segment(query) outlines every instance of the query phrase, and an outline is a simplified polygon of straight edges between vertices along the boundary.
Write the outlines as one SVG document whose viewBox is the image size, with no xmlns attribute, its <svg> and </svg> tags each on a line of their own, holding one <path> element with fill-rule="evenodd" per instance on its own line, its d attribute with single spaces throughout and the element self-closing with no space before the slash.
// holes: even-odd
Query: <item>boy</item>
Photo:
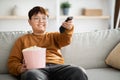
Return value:
<svg viewBox="0 0 120 80">
<path fill-rule="evenodd" d="M 19 38 L 16 41 L 11 51 L 8 61 L 8 69 L 11 74 L 15 76 L 20 76 L 21 80 L 87 80 L 87 76 L 86 75 L 82 70 L 77 67 L 75 67 L 68 65 L 64 65 L 64 60 L 60 51 L 61 47 L 68 46 L 66 45 L 70 44 L 73 31 L 74 27 L 73 28 L 72 20 L 71 20 L 67 22 L 63 22 L 62 26 L 66 29 L 65 30 L 63 33 L 57 32 L 53 32 L 49 33 L 45 32 L 46 28 L 48 15 L 46 11 L 43 7 L 37 6 L 36 6 L 29 11 L 28 15 L 29 19 L 28 21 L 31 27 L 32 27 L 33 33 L 29 34 L 27 34 Z M 26 65 L 24 62 L 24 60 L 22 52 L 23 49 L 31 47 L 32 46 L 36 46 L 46 48 L 46 66 L 45 68 L 35 69 L 27 70 Z"/>
</svg>

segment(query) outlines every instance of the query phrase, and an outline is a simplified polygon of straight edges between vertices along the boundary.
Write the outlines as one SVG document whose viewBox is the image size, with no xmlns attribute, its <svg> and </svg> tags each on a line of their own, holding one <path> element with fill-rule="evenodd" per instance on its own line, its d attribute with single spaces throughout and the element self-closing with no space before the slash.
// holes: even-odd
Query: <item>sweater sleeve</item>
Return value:
<svg viewBox="0 0 120 80">
<path fill-rule="evenodd" d="M 71 30 L 67 30 L 66 28 L 65 32 L 56 34 L 55 38 L 54 36 L 56 44 L 58 47 L 59 48 L 66 46 L 70 44 L 72 40 L 72 36 L 74 29 L 74 25 Z"/>
<path fill-rule="evenodd" d="M 20 74 L 20 70 L 22 65 L 23 58 L 22 53 L 22 43 L 20 39 L 20 37 L 15 43 L 12 49 L 8 59 L 8 70 L 10 74 L 11 72 L 11 74 L 16 76 Z"/>
</svg>

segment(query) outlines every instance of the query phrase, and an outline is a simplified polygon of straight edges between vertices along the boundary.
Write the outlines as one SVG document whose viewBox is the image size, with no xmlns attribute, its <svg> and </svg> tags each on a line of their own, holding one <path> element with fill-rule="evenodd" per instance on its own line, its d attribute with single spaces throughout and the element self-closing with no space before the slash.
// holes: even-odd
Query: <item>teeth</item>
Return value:
<svg viewBox="0 0 120 80">
<path fill-rule="evenodd" d="M 44 26 L 42 25 L 37 25 L 40 26 Z"/>
</svg>

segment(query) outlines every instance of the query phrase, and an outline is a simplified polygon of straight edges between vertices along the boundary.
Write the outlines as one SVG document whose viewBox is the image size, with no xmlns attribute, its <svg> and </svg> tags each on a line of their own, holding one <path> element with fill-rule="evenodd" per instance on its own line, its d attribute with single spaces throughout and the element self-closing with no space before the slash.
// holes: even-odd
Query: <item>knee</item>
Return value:
<svg viewBox="0 0 120 80">
<path fill-rule="evenodd" d="M 29 70 L 27 71 L 21 75 L 21 80 L 47 80 L 44 78 L 46 78 L 44 73 L 38 70 Z"/>
<path fill-rule="evenodd" d="M 86 74 L 83 69 L 82 69 L 78 67 L 74 67 L 70 68 L 72 69 L 72 74 L 74 78 L 74 79 L 83 80 L 88 80 L 88 78 Z"/>
<path fill-rule="evenodd" d="M 35 71 L 33 70 L 29 70 L 25 72 L 26 77 L 31 77 L 35 76 Z"/>
<path fill-rule="evenodd" d="M 80 74 L 84 73 L 82 69 L 78 67 L 74 66 L 69 67 L 72 69 L 69 69 L 73 72 L 71 73 L 76 73 Z"/>
<path fill-rule="evenodd" d="M 21 80 L 34 80 L 35 76 L 35 71 L 33 70 L 29 70 L 25 72 L 21 75 Z"/>
</svg>

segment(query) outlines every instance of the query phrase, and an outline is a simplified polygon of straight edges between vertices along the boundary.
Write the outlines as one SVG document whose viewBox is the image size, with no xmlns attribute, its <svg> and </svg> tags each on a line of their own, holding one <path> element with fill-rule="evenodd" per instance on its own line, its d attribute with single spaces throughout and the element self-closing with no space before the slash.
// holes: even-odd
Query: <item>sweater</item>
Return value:
<svg viewBox="0 0 120 80">
<path fill-rule="evenodd" d="M 60 51 L 61 48 L 70 44 L 72 37 L 73 31 L 73 27 L 71 30 L 70 30 L 65 29 L 67 30 L 63 33 L 55 32 L 48 32 L 50 33 L 46 32 L 45 34 L 37 35 L 36 35 L 32 33 L 26 34 L 18 38 L 13 46 L 12 50 L 11 51 L 10 55 L 8 59 L 8 69 L 9 73 L 11 73 L 13 75 L 17 76 L 21 74 L 20 71 L 20 70 L 22 66 L 24 57 L 23 56 L 22 50 L 33 46 L 37 46 L 39 47 L 46 48 L 46 64 L 49 63 L 60 64 L 64 64 L 64 60 L 62 55 Z"/>
</svg>

